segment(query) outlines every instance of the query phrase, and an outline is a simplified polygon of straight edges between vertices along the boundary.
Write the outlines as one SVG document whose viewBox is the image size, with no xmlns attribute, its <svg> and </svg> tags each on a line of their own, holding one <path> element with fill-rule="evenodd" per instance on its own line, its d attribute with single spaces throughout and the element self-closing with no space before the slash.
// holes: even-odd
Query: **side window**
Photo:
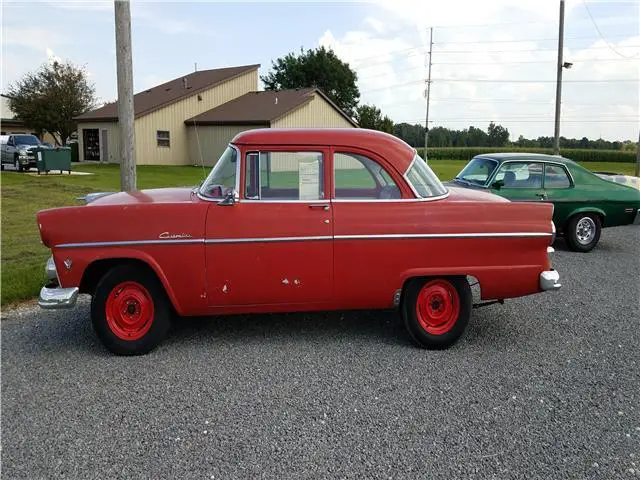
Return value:
<svg viewBox="0 0 640 480">
<path fill-rule="evenodd" d="M 335 152 L 334 157 L 334 182 L 336 199 L 394 199 L 402 197 L 399 188 L 391 177 L 380 164 L 364 156 L 358 154 Z"/>
<path fill-rule="evenodd" d="M 563 167 L 557 165 L 545 164 L 544 187 L 547 188 L 569 188 L 571 185 L 571 183 L 567 173 Z"/>
<path fill-rule="evenodd" d="M 158 148 L 159 147 L 170 147 L 170 132 L 168 131 L 164 131 L 158 130 L 156 134 L 156 139 Z"/>
<path fill-rule="evenodd" d="M 542 174 L 543 168 L 541 163 L 517 162 L 509 162 L 503 164 L 495 177 L 494 182 L 500 180 L 504 181 L 504 187 L 511 188 L 542 188 Z"/>
<path fill-rule="evenodd" d="M 245 198 L 252 200 L 280 200 L 284 201 L 297 200 L 319 200 L 324 198 L 323 157 L 321 152 L 263 152 L 249 152 L 246 156 L 246 173 Z"/>
</svg>

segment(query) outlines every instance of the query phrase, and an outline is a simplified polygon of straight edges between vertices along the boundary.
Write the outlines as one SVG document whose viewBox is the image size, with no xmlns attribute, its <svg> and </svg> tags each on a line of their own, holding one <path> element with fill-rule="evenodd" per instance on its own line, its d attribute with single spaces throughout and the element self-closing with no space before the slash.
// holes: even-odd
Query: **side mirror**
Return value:
<svg viewBox="0 0 640 480">
<path fill-rule="evenodd" d="M 219 202 L 218 203 L 219 206 L 231 206 L 235 205 L 236 201 L 236 190 L 232 190 L 227 193 L 227 194 L 224 198 L 224 199 Z"/>
<path fill-rule="evenodd" d="M 493 189 L 500 190 L 504 185 L 504 180 L 498 180 L 496 181 L 490 185 L 490 188 L 495 188 Z"/>
</svg>

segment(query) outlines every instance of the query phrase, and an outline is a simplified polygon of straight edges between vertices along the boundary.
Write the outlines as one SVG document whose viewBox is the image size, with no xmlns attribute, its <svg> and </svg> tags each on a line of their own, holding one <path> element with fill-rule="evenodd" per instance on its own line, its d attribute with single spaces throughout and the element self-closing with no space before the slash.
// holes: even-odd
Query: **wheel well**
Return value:
<svg viewBox="0 0 640 480">
<path fill-rule="evenodd" d="M 465 278 L 471 289 L 474 302 L 481 297 L 481 287 L 479 279 L 477 277 L 470 275 L 429 275 L 410 277 L 405 280 L 402 286 L 401 295 L 399 305 L 404 301 L 405 293 L 409 284 L 414 281 L 423 280 L 431 278 Z"/>
<path fill-rule="evenodd" d="M 576 215 L 584 214 L 593 215 L 598 217 L 600 221 L 601 227 L 605 227 L 605 218 L 603 214 L 599 212 L 595 211 L 582 211 L 574 213 L 568 217 L 563 228 L 564 232 L 567 232 L 569 223 Z"/>
<path fill-rule="evenodd" d="M 119 265 L 133 265 L 139 268 L 145 269 L 152 273 L 157 278 L 156 272 L 146 263 L 142 260 L 129 258 L 111 258 L 107 259 L 97 260 L 88 265 L 83 274 L 79 288 L 81 293 L 94 294 L 96 287 L 101 278 L 112 268 Z"/>
</svg>

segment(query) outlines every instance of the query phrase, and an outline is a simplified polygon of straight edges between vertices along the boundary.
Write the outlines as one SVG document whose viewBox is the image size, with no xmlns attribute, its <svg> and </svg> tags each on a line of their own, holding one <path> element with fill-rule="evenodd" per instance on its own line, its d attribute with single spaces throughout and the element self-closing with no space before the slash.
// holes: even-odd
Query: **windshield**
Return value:
<svg viewBox="0 0 640 480">
<path fill-rule="evenodd" d="M 488 180 L 491 176 L 498 164 L 495 160 L 481 157 L 476 157 L 469 162 L 465 167 L 455 178 L 456 180 L 460 180 L 477 185 L 485 185 Z"/>
<path fill-rule="evenodd" d="M 447 190 L 423 159 L 416 154 L 408 170 L 404 176 L 410 184 L 417 195 L 422 198 L 436 197 L 446 194 Z"/>
<path fill-rule="evenodd" d="M 239 159 L 237 150 L 233 146 L 228 146 L 199 190 L 199 193 L 204 196 L 214 198 L 223 198 L 234 190 L 236 186 L 236 180 L 237 168 Z"/>
<path fill-rule="evenodd" d="M 30 135 L 18 135 L 14 137 L 16 146 L 17 145 L 40 145 L 40 141 L 39 140 L 36 136 Z"/>
</svg>

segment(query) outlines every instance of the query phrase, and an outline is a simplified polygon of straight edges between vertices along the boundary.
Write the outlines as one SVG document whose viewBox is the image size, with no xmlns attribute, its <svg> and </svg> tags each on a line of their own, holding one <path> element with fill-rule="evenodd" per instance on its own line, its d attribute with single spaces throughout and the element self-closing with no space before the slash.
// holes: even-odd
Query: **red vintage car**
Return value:
<svg viewBox="0 0 640 480">
<path fill-rule="evenodd" d="M 260 129 L 238 133 L 199 188 L 173 188 L 88 195 L 86 205 L 42 210 L 36 215 L 42 242 L 53 251 L 46 268 L 50 283 L 41 289 L 39 304 L 44 308 L 72 308 L 80 292 L 92 295 L 91 316 L 94 329 L 107 348 L 118 354 L 138 354 L 150 351 L 164 339 L 173 317 L 248 313 L 399 308 L 412 340 L 423 348 L 447 348 L 465 331 L 473 305 L 470 281 L 478 282 L 482 300 L 502 300 L 560 288 L 558 272 L 551 268 L 549 254 L 555 234 L 551 203 L 514 203 L 490 193 L 444 186 L 412 147 L 392 135 L 364 129 Z"/>
</svg>

